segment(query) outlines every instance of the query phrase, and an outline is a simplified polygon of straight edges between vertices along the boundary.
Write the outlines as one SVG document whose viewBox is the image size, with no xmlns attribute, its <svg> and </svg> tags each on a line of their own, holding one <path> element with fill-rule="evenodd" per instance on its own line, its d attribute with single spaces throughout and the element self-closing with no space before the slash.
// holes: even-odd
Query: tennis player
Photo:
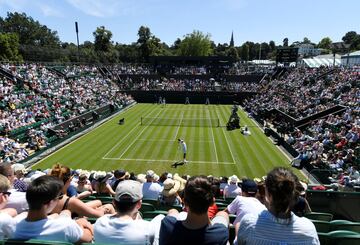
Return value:
<svg viewBox="0 0 360 245">
<path fill-rule="evenodd" d="M 187 146 L 184 140 L 179 138 L 178 141 L 180 145 L 181 149 L 183 153 L 183 162 L 185 163 L 189 162 L 186 160 Z"/>
</svg>

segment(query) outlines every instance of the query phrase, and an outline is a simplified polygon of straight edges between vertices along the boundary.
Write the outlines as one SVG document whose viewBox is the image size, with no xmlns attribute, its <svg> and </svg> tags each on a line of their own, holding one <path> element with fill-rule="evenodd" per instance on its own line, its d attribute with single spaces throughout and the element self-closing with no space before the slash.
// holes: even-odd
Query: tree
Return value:
<svg viewBox="0 0 360 245">
<path fill-rule="evenodd" d="M 348 31 L 342 39 L 346 44 L 352 44 L 356 38 L 358 34 L 354 31 L 350 31 L 349 33 Z"/>
<path fill-rule="evenodd" d="M 327 50 L 331 49 L 332 40 L 328 37 L 323 38 L 320 42 L 319 42 L 317 46 L 319 47 L 317 48 L 327 49 Z"/>
<path fill-rule="evenodd" d="M 213 50 L 211 49 L 211 45 L 210 34 L 203 34 L 201 31 L 195 30 L 191 33 L 186 35 L 184 38 L 181 42 L 179 48 L 179 55 L 186 56 L 207 56 L 211 54 L 212 54 Z"/>
<path fill-rule="evenodd" d="M 354 31 L 350 31 L 349 33 L 348 31 L 342 39 L 346 44 L 350 44 L 350 49 L 355 50 L 360 49 L 360 34 L 358 34 Z"/>
<path fill-rule="evenodd" d="M 283 46 L 286 47 L 288 47 L 288 41 L 289 41 L 287 37 L 285 38 L 284 38 L 283 42 Z"/>
<path fill-rule="evenodd" d="M 101 51 L 106 52 L 110 51 L 111 45 L 112 32 L 104 28 L 106 27 L 103 26 L 99 26 L 101 27 L 97 27 L 97 28 L 93 33 L 94 39 L 95 37 L 94 45 L 95 51 Z"/>
<path fill-rule="evenodd" d="M 269 43 L 270 50 L 273 51 L 276 49 L 276 46 L 274 41 L 272 39 Z"/>
<path fill-rule="evenodd" d="M 138 38 L 137 43 L 139 44 L 139 48 L 141 56 L 142 56 L 143 60 L 147 61 L 149 57 L 149 56 L 156 55 L 167 55 L 171 54 L 171 53 L 168 46 L 163 43 L 160 42 L 162 41 L 151 33 L 150 28 L 143 26 L 141 26 L 138 31 Z"/>
<path fill-rule="evenodd" d="M 48 46 L 51 47 L 60 47 L 60 41 L 56 31 L 52 31 L 44 25 L 42 25 L 37 21 L 32 18 L 27 16 L 25 13 L 20 13 L 22 14 L 16 12 L 12 13 L 8 12 L 6 18 L 0 21 L 0 32 L 5 33 L 16 33 L 18 36 L 20 45 Z"/>
<path fill-rule="evenodd" d="M 247 43 L 244 43 L 241 48 L 241 59 L 247 61 L 249 60 L 249 47 Z"/>
<path fill-rule="evenodd" d="M 19 39 L 16 33 L 7 33 L 1 34 L 0 32 L 0 60 L 3 61 L 22 61 L 22 57 L 19 53 Z"/>
<path fill-rule="evenodd" d="M 306 37 L 304 37 L 303 40 L 303 42 L 301 43 L 306 44 L 311 44 L 311 41 Z"/>
<path fill-rule="evenodd" d="M 236 61 L 240 60 L 239 59 L 239 57 L 237 49 L 234 47 L 230 47 L 227 51 L 227 56 L 228 56 L 232 58 Z"/>
</svg>

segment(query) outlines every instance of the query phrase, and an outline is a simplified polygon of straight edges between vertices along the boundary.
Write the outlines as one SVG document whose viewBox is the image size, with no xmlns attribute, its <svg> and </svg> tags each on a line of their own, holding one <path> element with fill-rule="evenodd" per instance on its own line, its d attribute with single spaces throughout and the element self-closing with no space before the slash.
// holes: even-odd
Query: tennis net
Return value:
<svg viewBox="0 0 360 245">
<path fill-rule="evenodd" d="M 174 126 L 195 127 L 219 127 L 220 123 L 219 118 L 167 118 L 155 117 L 157 118 L 149 117 L 141 117 L 141 125 L 148 126 Z"/>
</svg>

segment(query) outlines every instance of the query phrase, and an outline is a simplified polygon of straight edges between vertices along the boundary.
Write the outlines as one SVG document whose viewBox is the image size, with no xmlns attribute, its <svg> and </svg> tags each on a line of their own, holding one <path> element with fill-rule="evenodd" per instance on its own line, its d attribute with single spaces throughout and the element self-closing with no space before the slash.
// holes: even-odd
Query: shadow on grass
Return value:
<svg viewBox="0 0 360 245">
<path fill-rule="evenodd" d="M 171 167 L 174 168 L 178 168 L 176 167 L 186 164 L 183 162 L 176 162 L 172 164 Z"/>
</svg>

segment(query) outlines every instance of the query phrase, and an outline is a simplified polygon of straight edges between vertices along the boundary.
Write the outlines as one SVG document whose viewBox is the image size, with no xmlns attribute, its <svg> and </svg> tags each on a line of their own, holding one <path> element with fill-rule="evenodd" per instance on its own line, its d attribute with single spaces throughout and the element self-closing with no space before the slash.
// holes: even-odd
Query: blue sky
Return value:
<svg viewBox="0 0 360 245">
<path fill-rule="evenodd" d="M 94 40 L 92 33 L 97 27 L 103 25 L 113 33 L 113 41 L 128 44 L 137 41 L 137 31 L 141 25 L 148 26 L 153 34 L 170 45 L 178 38 L 195 30 L 199 30 L 205 33 L 210 33 L 212 40 L 216 43 L 229 43 L 231 32 L 234 31 L 235 46 L 237 46 L 248 40 L 256 42 L 266 42 L 273 40 L 278 44 L 282 43 L 283 38 L 288 37 L 290 43 L 301 40 L 305 37 L 316 43 L 328 35 L 334 41 L 341 41 L 342 36 L 348 31 L 360 32 L 360 0 L 243 0 L 0 0 L 0 16 L 5 17 L 7 12 L 19 11 L 25 13 L 41 23 L 58 32 L 61 42 L 76 42 L 74 22 L 78 20 L 80 43 Z"/>
</svg>

